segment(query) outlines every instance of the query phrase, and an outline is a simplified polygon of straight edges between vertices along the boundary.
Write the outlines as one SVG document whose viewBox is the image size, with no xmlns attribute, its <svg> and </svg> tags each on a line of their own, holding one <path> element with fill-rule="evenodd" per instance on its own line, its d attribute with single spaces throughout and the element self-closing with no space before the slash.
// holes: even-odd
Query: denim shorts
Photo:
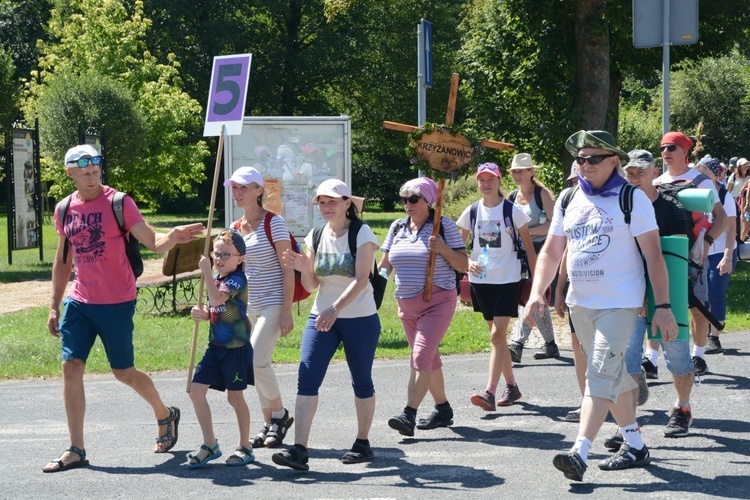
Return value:
<svg viewBox="0 0 750 500">
<path fill-rule="evenodd" d="M 132 338 L 134 326 L 133 317 L 135 310 L 135 300 L 117 304 L 89 304 L 76 301 L 68 297 L 63 302 L 63 312 L 59 326 L 62 348 L 62 357 L 63 361 L 78 359 L 86 362 L 97 336 L 101 338 L 111 369 L 126 369 L 134 366 L 134 352 Z"/>
<path fill-rule="evenodd" d="M 693 367 L 692 357 L 690 351 L 689 340 L 681 341 L 661 342 L 661 347 L 664 354 L 667 369 L 675 376 L 680 376 L 688 374 L 692 371 Z M 632 375 L 641 373 L 641 366 L 643 355 L 643 345 L 646 334 L 647 322 L 647 318 L 638 316 L 633 331 L 628 343 L 625 359 L 628 373 Z"/>
</svg>

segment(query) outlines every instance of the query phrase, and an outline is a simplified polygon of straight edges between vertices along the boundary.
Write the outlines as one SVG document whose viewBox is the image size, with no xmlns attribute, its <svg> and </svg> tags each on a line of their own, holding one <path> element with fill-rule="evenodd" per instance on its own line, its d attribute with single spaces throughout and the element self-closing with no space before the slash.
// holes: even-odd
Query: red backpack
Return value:
<svg viewBox="0 0 750 500">
<path fill-rule="evenodd" d="M 293 302 L 299 302 L 307 298 L 312 294 L 304 288 L 301 279 L 301 272 L 294 270 L 294 287 Z M 275 243 L 273 240 L 271 230 L 271 219 L 276 215 L 272 212 L 268 211 L 263 221 L 264 231 L 274 250 L 276 249 Z M 289 234 L 292 251 L 299 252 L 299 247 L 295 238 L 290 232 Z M 242 222 L 239 220 L 232 225 L 235 229 L 239 230 Z"/>
</svg>

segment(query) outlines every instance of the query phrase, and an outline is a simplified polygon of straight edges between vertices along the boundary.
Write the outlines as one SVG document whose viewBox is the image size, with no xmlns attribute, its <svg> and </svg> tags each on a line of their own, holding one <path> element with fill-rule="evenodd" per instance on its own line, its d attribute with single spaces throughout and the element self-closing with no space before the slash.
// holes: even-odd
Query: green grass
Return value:
<svg viewBox="0 0 750 500">
<path fill-rule="evenodd" d="M 60 376 L 60 341 L 49 335 L 46 328 L 47 308 L 36 308 L 24 312 L 0 315 L 0 380 Z M 145 371 L 187 370 L 195 322 L 184 314 L 146 315 L 136 314 L 134 340 L 137 366 Z M 441 352 L 446 355 L 485 352 L 491 349 L 486 325 L 481 316 L 464 307 L 458 307 L 449 330 L 441 345 Z M 393 292 L 393 285 L 390 281 L 379 313 L 382 329 L 379 346 L 376 354 L 377 358 L 408 359 L 409 351 L 397 313 L 397 307 Z M 727 331 L 750 331 L 750 312 L 747 306 L 750 301 L 750 264 L 738 263 L 727 294 L 729 311 Z M 55 239 L 46 237 L 50 227 L 45 226 L 45 262 L 38 264 L 38 250 L 14 253 L 13 272 L 5 264 L 0 272 L 0 281 L 23 281 L 38 278 L 49 278 Z M 292 333 L 279 341 L 274 354 L 274 361 L 278 363 L 294 363 L 299 361 L 301 334 L 313 303 L 312 296 L 301 303 L 298 317 L 296 304 L 294 310 L 295 327 Z M 364 217 L 382 243 L 392 221 L 402 216 L 402 213 L 367 213 Z M 101 373 L 110 371 L 101 343 L 97 342 L 88 361 L 87 372 Z M 148 216 L 149 222 L 158 227 L 169 227 L 175 224 L 201 220 L 199 216 Z M 200 359 L 207 338 L 208 324 L 201 321 L 196 359 Z M 343 359 L 343 351 L 339 350 L 334 359 Z M 0 230 L 4 230 L 4 219 L 0 219 Z"/>
</svg>

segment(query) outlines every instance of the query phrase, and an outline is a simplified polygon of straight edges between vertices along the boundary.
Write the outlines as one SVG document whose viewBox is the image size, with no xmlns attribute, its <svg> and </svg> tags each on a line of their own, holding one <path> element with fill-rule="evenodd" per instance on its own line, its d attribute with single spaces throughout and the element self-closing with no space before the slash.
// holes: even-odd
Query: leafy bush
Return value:
<svg viewBox="0 0 750 500">
<path fill-rule="evenodd" d="M 92 127 L 100 132 L 106 124 L 108 181 L 113 187 L 126 190 L 119 185 L 128 175 L 128 166 L 140 162 L 146 125 L 130 91 L 125 85 L 106 76 L 92 73 L 85 76 L 63 74 L 51 78 L 44 93 L 38 101 L 40 136 L 46 157 L 43 169 L 43 179 L 55 181 L 49 192 L 51 196 L 58 198 L 72 190 L 72 184 L 68 179 L 63 168 L 64 154 L 72 146 L 78 144 L 78 122 L 82 123 L 84 127 Z"/>
</svg>

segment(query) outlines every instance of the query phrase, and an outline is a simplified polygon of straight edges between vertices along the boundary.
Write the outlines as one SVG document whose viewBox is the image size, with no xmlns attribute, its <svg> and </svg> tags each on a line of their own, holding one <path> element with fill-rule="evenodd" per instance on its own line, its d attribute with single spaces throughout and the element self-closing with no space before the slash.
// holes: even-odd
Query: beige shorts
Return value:
<svg viewBox="0 0 750 500">
<path fill-rule="evenodd" d="M 586 386 L 585 395 L 616 401 L 619 394 L 638 387 L 627 371 L 625 361 L 625 353 L 637 316 L 638 308 L 602 309 L 591 309 L 575 305 L 570 307 L 570 316 L 574 325 L 576 334 L 587 357 Z"/>
</svg>

